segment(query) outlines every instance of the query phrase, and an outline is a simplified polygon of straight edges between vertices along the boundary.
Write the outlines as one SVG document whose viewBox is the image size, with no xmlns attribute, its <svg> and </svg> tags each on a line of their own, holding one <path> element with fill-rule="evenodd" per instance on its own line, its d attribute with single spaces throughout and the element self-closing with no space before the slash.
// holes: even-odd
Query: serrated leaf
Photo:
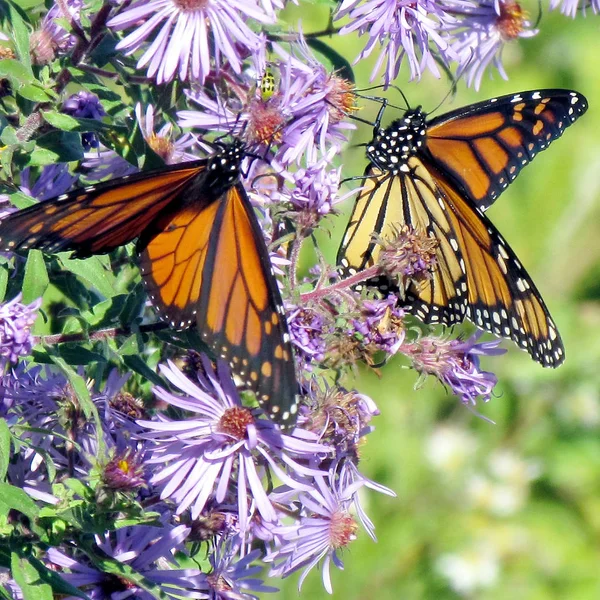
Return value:
<svg viewBox="0 0 600 600">
<path fill-rule="evenodd" d="M 43 256 L 40 250 L 31 250 L 28 255 L 25 270 L 23 285 L 23 303 L 28 304 L 41 297 L 46 290 L 49 284 L 47 269 Z"/>
<path fill-rule="evenodd" d="M 11 434 L 5 419 L 0 419 L 0 481 L 4 481 L 7 474 L 11 451 Z"/>
<path fill-rule="evenodd" d="M 33 102 L 43 103 L 47 103 L 52 99 L 50 95 L 42 88 L 37 85 L 33 84 L 26 84 L 17 88 L 17 94 L 24 98 Z"/>
<path fill-rule="evenodd" d="M 96 289 L 106 298 L 110 298 L 116 294 L 115 285 L 115 278 L 111 271 L 106 269 L 102 261 L 97 257 L 91 257 L 85 260 L 64 258 L 60 257 L 64 269 L 80 277 Z"/>
<path fill-rule="evenodd" d="M 20 556 L 15 552 L 11 552 L 11 569 L 12 575 L 22 592 L 24 600 L 53 600 L 52 589 L 50 585 L 41 581 L 39 572 L 26 557 Z"/>
</svg>

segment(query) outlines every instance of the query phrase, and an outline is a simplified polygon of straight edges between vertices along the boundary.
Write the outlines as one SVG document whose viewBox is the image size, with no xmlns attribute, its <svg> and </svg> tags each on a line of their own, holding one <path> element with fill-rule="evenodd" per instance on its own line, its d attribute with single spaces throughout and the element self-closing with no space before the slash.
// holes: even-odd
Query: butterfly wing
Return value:
<svg viewBox="0 0 600 600">
<path fill-rule="evenodd" d="M 261 231 L 244 189 L 238 184 L 225 191 L 214 203 L 190 203 L 173 216 L 161 232 L 148 242 L 141 256 L 141 270 L 153 303 L 163 317 L 180 329 L 196 322 L 202 338 L 216 354 L 230 363 L 233 372 L 242 378 L 246 386 L 255 392 L 259 401 L 275 420 L 285 424 L 295 412 L 297 387 L 293 357 L 281 298 Z"/>
<path fill-rule="evenodd" d="M 9 215 L 0 221 L 0 248 L 5 251 L 21 251 L 36 248 L 51 252 L 73 250 L 76 257 L 82 258 L 95 254 L 107 253 L 139 236 L 166 208 L 176 202 L 183 189 L 206 168 L 206 161 L 195 161 L 190 163 L 154 172 L 141 173 L 78 190 L 37 204 Z"/>
<path fill-rule="evenodd" d="M 526 92 L 496 98 L 457 109 L 427 122 L 426 146 L 430 161 L 440 169 L 456 189 L 471 200 L 481 210 L 486 210 L 515 178 L 524 166 L 543 150 L 580 116 L 587 110 L 587 101 L 582 95 L 572 91 L 552 89 Z"/>
<path fill-rule="evenodd" d="M 450 325 L 468 318 L 478 326 L 498 336 L 512 339 L 542 365 L 556 367 L 564 361 L 564 350 L 559 334 L 537 289 L 511 249 L 481 210 L 469 203 L 445 176 L 419 158 L 413 156 L 408 162 L 410 173 L 385 174 L 374 167 L 368 167 L 369 178 L 359 197 L 343 241 L 338 259 L 346 269 L 359 270 L 375 264 L 380 247 L 370 241 L 372 231 L 376 231 L 384 238 L 391 239 L 395 227 L 406 225 L 434 237 L 439 244 L 436 250 L 436 264 L 429 279 L 410 283 L 406 291 L 406 309 L 426 323 L 441 323 Z"/>
<path fill-rule="evenodd" d="M 431 178 L 419 161 L 414 172 L 414 177 L 392 175 L 370 165 L 365 172 L 365 183 L 356 203 L 338 253 L 338 263 L 345 270 L 351 273 L 360 271 L 377 263 L 380 247 L 372 238 L 372 233 L 376 232 L 384 239 L 394 238 L 394 228 L 405 225 L 435 238 L 439 243 L 436 253 L 436 267 L 431 274 L 431 278 L 412 284 L 408 291 L 414 312 L 424 321 L 449 324 L 462 321 L 466 316 L 468 311 L 465 267 L 461 252 L 452 233 L 449 217 L 445 208 L 440 206 L 432 193 Z M 382 277 L 369 281 L 369 285 L 376 285 L 382 291 L 398 292 L 397 288 Z"/>
<path fill-rule="evenodd" d="M 443 175 L 432 167 L 427 167 L 432 176 L 431 189 L 439 204 L 445 204 L 452 234 L 465 261 L 468 296 L 467 318 L 481 328 L 501 337 L 510 338 L 531 355 L 533 359 L 546 367 L 557 367 L 564 361 L 565 353 L 561 338 L 538 290 L 510 247 L 482 211 L 470 204 Z"/>
</svg>

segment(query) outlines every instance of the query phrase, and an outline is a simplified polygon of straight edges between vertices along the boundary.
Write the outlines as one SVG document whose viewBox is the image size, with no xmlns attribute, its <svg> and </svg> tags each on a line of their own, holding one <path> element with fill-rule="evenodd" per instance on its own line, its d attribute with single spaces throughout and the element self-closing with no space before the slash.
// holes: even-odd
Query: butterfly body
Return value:
<svg viewBox="0 0 600 600">
<path fill-rule="evenodd" d="M 178 330 L 195 324 L 203 340 L 217 356 L 228 361 L 234 373 L 256 394 L 258 400 L 278 423 L 289 425 L 295 412 L 297 387 L 294 362 L 282 301 L 260 226 L 240 179 L 242 161 L 246 155 L 246 146 L 238 139 L 229 144 L 217 143 L 209 158 L 137 174 L 71 192 L 9 215 L 0 222 L 0 247 L 7 251 L 20 251 L 36 248 L 51 252 L 71 250 L 79 258 L 105 253 L 136 239 L 142 277 L 153 305 L 161 317 Z"/>
<path fill-rule="evenodd" d="M 510 338 L 544 366 L 557 366 L 564 361 L 564 349 L 556 327 L 536 287 L 510 247 L 484 213 L 527 163 L 555 139 L 588 108 L 585 98 L 578 93 L 565 90 L 540 90 L 496 98 L 456 110 L 431 120 L 419 109 L 409 110 L 385 129 L 375 128 L 373 140 L 367 147 L 368 165 L 364 174 L 365 181 L 338 252 L 338 262 L 345 271 L 356 272 L 376 264 L 380 248 L 372 233 L 389 240 L 402 225 L 418 230 L 437 240 L 436 263 L 429 279 L 410 283 L 406 291 L 406 309 L 425 322 L 450 325 L 467 319 L 495 335 Z M 368 282 L 385 291 L 397 291 L 393 283 L 382 277 Z"/>
</svg>

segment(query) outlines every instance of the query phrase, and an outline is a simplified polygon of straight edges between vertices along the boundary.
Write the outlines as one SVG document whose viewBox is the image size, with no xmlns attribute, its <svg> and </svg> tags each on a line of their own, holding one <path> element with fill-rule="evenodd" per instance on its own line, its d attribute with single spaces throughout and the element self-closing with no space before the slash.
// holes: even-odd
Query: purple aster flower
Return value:
<svg viewBox="0 0 600 600">
<path fill-rule="evenodd" d="M 326 337 L 333 329 L 334 324 L 332 316 L 324 314 L 310 307 L 288 307 L 286 311 L 290 337 L 296 349 L 295 356 L 302 364 L 304 368 L 309 370 L 312 368 L 311 363 L 321 363 L 325 358 L 325 353 L 327 349 Z"/>
<path fill-rule="evenodd" d="M 196 142 L 195 138 L 191 134 L 187 133 L 174 140 L 173 129 L 173 125 L 169 123 L 164 124 L 158 132 L 154 132 L 155 122 L 154 106 L 148 105 L 144 116 L 141 105 L 137 104 L 135 110 L 136 117 L 144 138 L 153 151 L 163 159 L 167 165 L 196 159 L 196 156 L 185 151 Z"/>
<path fill-rule="evenodd" d="M 436 263 L 436 253 L 439 243 L 434 237 L 408 226 L 398 227 L 393 227 L 393 232 L 389 240 L 373 234 L 374 241 L 381 246 L 377 262 L 383 275 L 397 283 L 401 293 L 407 288 L 410 282 L 418 283 L 425 278 L 430 278 L 432 270 Z"/>
<path fill-rule="evenodd" d="M 313 460 L 316 454 L 329 454 L 329 448 L 316 443 L 316 436 L 305 435 L 301 438 L 281 434 L 274 424 L 264 419 L 257 418 L 256 412 L 244 407 L 226 366 L 220 362 L 215 372 L 208 361 L 204 359 L 204 374 L 198 373 L 200 387 L 188 379 L 170 362 L 168 367 L 161 366 L 161 372 L 173 385 L 186 393 L 185 397 L 177 396 L 159 387 L 155 389 L 155 394 L 166 403 L 195 414 L 194 418 L 174 421 L 162 415 L 155 421 L 140 421 L 142 425 L 154 431 L 146 436 L 155 442 L 148 464 L 154 465 L 155 472 L 150 482 L 162 487 L 161 499 L 170 498 L 178 504 L 178 515 L 191 506 L 192 518 L 196 518 L 213 495 L 218 503 L 222 502 L 235 484 L 238 503 L 240 531 L 246 532 L 250 517 L 256 510 L 265 521 L 275 521 L 277 516 L 264 488 L 263 479 L 266 469 L 272 470 L 279 479 L 295 489 L 306 490 L 311 488 L 299 479 L 319 472 L 300 463 Z"/>
<path fill-rule="evenodd" d="M 170 598 L 200 598 L 205 597 L 197 591 L 202 581 L 201 571 L 194 569 L 164 568 L 168 565 L 178 566 L 174 556 L 176 552 L 184 551 L 184 542 L 190 532 L 189 528 L 183 525 L 175 527 L 166 526 L 161 528 L 142 526 L 128 527 L 94 537 L 99 554 L 104 553 L 109 557 L 128 566 L 160 587 L 161 591 Z M 113 600 L 117 598 L 134 597 L 139 600 L 153 600 L 154 595 L 136 586 L 135 581 L 129 581 L 124 574 L 118 576 L 98 570 L 92 561 L 84 553 L 78 553 L 74 558 L 55 548 L 51 548 L 47 554 L 47 559 L 54 568 L 59 567 L 63 569 L 60 574 L 68 583 L 83 589 L 92 600 Z M 75 600 L 74 596 L 64 600 Z"/>
<path fill-rule="evenodd" d="M 326 384 L 321 385 L 313 378 L 309 387 L 309 392 L 299 410 L 298 421 L 299 428 L 317 435 L 320 441 L 334 448 L 337 457 L 346 456 L 358 457 L 358 449 L 361 438 L 373 430 L 369 424 L 372 418 L 380 413 L 374 401 L 369 397 L 354 391 L 348 391 L 340 387 L 330 387 Z"/>
<path fill-rule="evenodd" d="M 458 55 L 459 68 L 457 73 L 459 77 L 466 73 L 467 85 L 479 89 L 484 72 L 490 64 L 494 65 L 503 79 L 509 79 L 502 64 L 502 51 L 506 43 L 521 38 L 533 37 L 538 33 L 538 29 L 531 29 L 531 24 L 526 18 L 526 13 L 518 2 L 511 0 L 480 0 L 472 5 L 453 7 L 452 11 L 454 15 L 461 18 L 457 24 L 450 26 L 447 30 L 455 39 L 450 48 Z"/>
<path fill-rule="evenodd" d="M 578 0 L 550 0 L 550 6 L 551 10 L 554 10 L 560 6 L 561 12 L 567 16 L 574 18 L 581 12 L 585 17 L 586 13 L 586 9 L 591 7 L 591 8 L 595 15 L 600 13 L 600 0 L 586 0 L 582 3 Z"/>
<path fill-rule="evenodd" d="M 351 322 L 353 326 L 350 335 L 359 336 L 364 347 L 372 346 L 377 350 L 381 350 L 391 355 L 397 352 L 406 337 L 403 323 L 404 311 L 397 306 L 398 298 L 393 294 L 382 300 L 377 299 L 365 300 L 361 303 L 361 314 L 360 319 L 353 319 Z"/>
<path fill-rule="evenodd" d="M 133 448 L 129 447 L 125 450 L 114 454 L 103 469 L 102 475 L 102 479 L 107 488 L 114 490 L 132 490 L 146 486 L 144 457 L 142 452 L 136 452 Z"/>
<path fill-rule="evenodd" d="M 300 494 L 299 498 L 304 512 L 310 516 L 303 516 L 297 524 L 273 527 L 272 530 L 278 541 L 275 549 L 268 553 L 264 560 L 273 563 L 269 576 L 286 577 L 298 569 L 304 569 L 298 584 L 299 591 L 309 571 L 322 561 L 322 580 L 328 594 L 333 592 L 330 574 L 330 566 L 331 562 L 342 571 L 344 566 L 338 554 L 355 540 L 358 524 L 350 511 L 353 495 L 364 483 L 357 481 L 346 487 L 331 483 L 331 475 L 327 479 L 320 476 L 315 477 L 316 486 L 308 492 Z"/>
<path fill-rule="evenodd" d="M 138 61 L 137 68 L 148 67 L 148 76 L 155 77 L 159 84 L 169 82 L 177 76 L 183 80 L 190 78 L 203 84 L 213 65 L 217 70 L 226 60 L 235 73 L 240 73 L 244 57 L 258 50 L 261 43 L 260 37 L 252 31 L 246 22 L 249 18 L 264 24 L 274 23 L 274 15 L 268 13 L 254 0 L 147 0 L 137 2 L 110 20 L 107 25 L 119 31 L 134 26 L 138 27 L 118 43 L 117 49 L 125 50 L 127 56 L 140 49 L 152 37 L 152 41 Z M 269 7 L 272 3 L 266 2 L 263 6 Z"/>
<path fill-rule="evenodd" d="M 85 118 L 101 120 L 106 114 L 97 95 L 85 90 L 79 92 L 70 96 L 63 104 L 63 112 L 79 118 Z"/>
<path fill-rule="evenodd" d="M 191 101 L 201 105 L 202 111 L 180 111 L 178 115 L 180 126 L 227 132 L 233 135 L 240 136 L 251 146 L 267 149 L 273 154 L 272 164 L 285 167 L 302 160 L 308 165 L 315 165 L 334 148 L 338 150 L 346 138 L 344 134 L 347 130 L 354 129 L 355 125 L 344 120 L 350 114 L 356 110 L 354 90 L 352 84 L 334 73 L 330 73 L 315 59 L 301 36 L 299 42 L 292 47 L 295 54 L 286 53 L 278 44 L 273 47 L 282 58 L 271 66 L 277 74 L 277 90 L 271 95 L 265 98 L 258 89 L 256 76 L 233 82 L 224 81 L 227 94 L 233 86 L 238 97 L 233 103 L 222 93 L 210 95 L 204 91 L 195 91 L 189 95 Z"/>
<path fill-rule="evenodd" d="M 43 65 L 51 63 L 57 54 L 64 54 L 73 48 L 78 38 L 63 28 L 63 24 L 73 22 L 80 26 L 80 13 L 84 0 L 62 0 L 54 3 L 45 16 L 40 29 L 32 33 L 30 37 L 30 50 L 34 64 Z M 92 15 L 87 14 L 88 18 Z"/>
<path fill-rule="evenodd" d="M 28 355 L 32 350 L 34 343 L 30 330 L 38 316 L 37 312 L 42 302 L 41 297 L 28 305 L 21 304 L 21 293 L 12 300 L 0 305 L 0 376 L 4 375 L 7 365 L 16 364 L 19 357 Z"/>
<path fill-rule="evenodd" d="M 100 147 L 84 154 L 84 159 L 81 164 L 87 171 L 82 177 L 88 183 L 94 183 L 122 177 L 139 172 L 139 169 L 115 152 L 104 147 Z"/>
<path fill-rule="evenodd" d="M 368 32 L 369 40 L 355 62 L 368 57 L 376 47 L 383 48 L 371 76 L 372 82 L 383 66 L 384 87 L 388 87 L 397 77 L 404 58 L 408 61 L 411 73 L 411 79 L 420 78 L 426 68 L 438 78 L 440 73 L 433 53 L 446 64 L 455 57 L 455 53 L 451 50 L 440 32 L 442 26 L 446 26 L 454 21 L 442 2 L 431 0 L 344 0 L 336 13 L 336 20 L 348 15 L 350 22 L 342 27 L 339 33 L 344 34 L 358 30 L 360 36 Z"/>
<path fill-rule="evenodd" d="M 292 46 L 291 53 L 287 53 L 280 45 L 274 44 L 274 50 L 284 59 L 279 63 L 281 104 L 289 108 L 291 117 L 282 133 L 279 152 L 275 158 L 285 166 L 299 161 L 303 156 L 308 165 L 317 163 L 320 157 L 328 156 L 331 148 L 338 150 L 346 140 L 345 132 L 357 128 L 354 124 L 345 120 L 351 114 L 356 111 L 354 87 L 352 83 L 334 73 L 328 72 L 322 64 L 315 58 L 300 31 L 297 42 Z"/>
<path fill-rule="evenodd" d="M 488 342 L 476 343 L 483 333 L 479 331 L 467 340 L 459 339 L 447 340 L 425 336 L 412 345 L 403 345 L 402 352 L 411 358 L 413 368 L 421 373 L 434 375 L 457 396 L 467 405 L 475 405 L 477 397 L 481 397 L 485 403 L 489 400 L 497 381 L 496 377 L 493 373 L 480 370 L 479 357 L 483 355 L 494 356 L 504 354 L 507 349 L 497 348 L 502 340 L 495 340 Z"/>
<path fill-rule="evenodd" d="M 62 109 L 64 113 L 80 118 L 85 118 L 101 120 L 106 114 L 97 96 L 90 92 L 83 90 L 69 97 L 64 103 Z M 94 132 L 82 133 L 82 142 L 85 149 L 93 148 L 97 148 L 99 144 L 98 136 Z"/>
<path fill-rule="evenodd" d="M 261 575 L 264 568 L 260 565 L 251 565 L 260 558 L 261 554 L 260 550 L 254 550 L 242 557 L 239 557 L 240 547 L 231 538 L 217 543 L 213 552 L 208 556 L 212 569 L 204 575 L 199 590 L 206 593 L 211 600 L 258 600 L 258 596 L 250 592 L 266 593 L 279 591 L 277 588 L 264 585 L 263 581 L 257 577 Z"/>
<path fill-rule="evenodd" d="M 65 193 L 72 189 L 78 179 L 77 175 L 74 175 L 69 172 L 69 165 L 65 163 L 59 163 L 44 166 L 37 180 L 32 185 L 31 178 L 31 169 L 27 166 L 21 173 L 21 182 L 20 189 L 26 194 L 39 200 L 46 200 Z"/>
</svg>

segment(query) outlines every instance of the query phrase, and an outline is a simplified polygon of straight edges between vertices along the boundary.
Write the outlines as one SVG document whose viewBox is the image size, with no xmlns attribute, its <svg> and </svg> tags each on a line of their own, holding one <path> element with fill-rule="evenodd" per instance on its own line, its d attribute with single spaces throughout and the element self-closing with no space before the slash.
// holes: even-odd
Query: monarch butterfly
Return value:
<svg viewBox="0 0 600 600">
<path fill-rule="evenodd" d="M 294 363 L 282 302 L 260 227 L 240 180 L 240 164 L 246 154 L 243 142 L 235 140 L 230 144 L 218 143 L 213 154 L 207 158 L 150 172 L 136 174 L 68 193 L 9 215 L 0 222 L 0 246 L 5 252 L 36 248 L 51 252 L 70 250 L 79 258 L 108 252 L 136 238 L 142 276 L 152 302 L 159 314 L 175 328 L 184 329 L 196 323 L 202 339 L 219 356 L 229 361 L 232 369 L 257 396 L 258 400 L 275 420 L 285 424 L 295 412 L 297 387 Z"/>
<path fill-rule="evenodd" d="M 410 284 L 406 292 L 406 309 L 426 323 L 452 324 L 467 319 L 495 335 L 512 339 L 545 367 L 556 367 L 564 361 L 564 348 L 556 327 L 535 285 L 499 232 L 483 213 L 526 165 L 587 110 L 587 101 L 582 95 L 572 91 L 555 89 L 524 92 L 492 99 L 464 107 L 429 120 L 420 108 L 410 110 L 384 130 L 378 127 L 385 105 L 380 110 L 372 142 L 367 146 L 368 165 L 364 175 L 365 183 L 358 198 L 338 252 L 338 263 L 344 271 L 354 272 L 376 264 L 380 247 L 371 234 L 389 238 L 399 225 L 420 230 L 437 241 L 436 264 L 427 280 Z M 378 278 L 374 283 L 389 290 L 388 282 Z"/>
</svg>

